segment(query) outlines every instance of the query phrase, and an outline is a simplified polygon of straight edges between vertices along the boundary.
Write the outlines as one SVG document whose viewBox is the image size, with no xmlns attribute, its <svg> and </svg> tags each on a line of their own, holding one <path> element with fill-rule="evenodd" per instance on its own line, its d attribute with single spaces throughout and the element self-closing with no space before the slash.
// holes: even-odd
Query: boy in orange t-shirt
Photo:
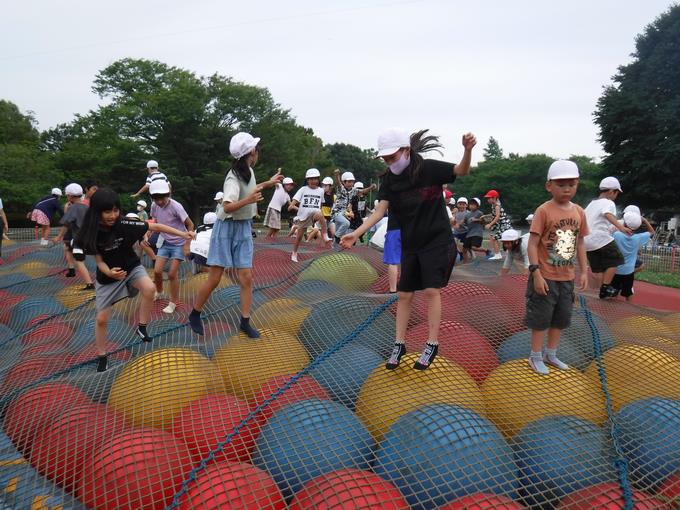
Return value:
<svg viewBox="0 0 680 510">
<path fill-rule="evenodd" d="M 557 352 L 562 330 L 570 326 L 574 297 L 575 263 L 577 259 L 581 270 L 579 285 L 581 291 L 587 288 L 587 260 L 583 237 L 589 233 L 584 211 L 581 207 L 571 202 L 577 190 L 579 181 L 579 170 L 575 163 L 565 160 L 559 160 L 551 163 L 545 187 L 553 198 L 537 208 L 530 228 L 528 251 L 530 276 L 528 280 L 525 323 L 532 331 L 529 365 L 537 374 L 548 375 L 549 371 L 547 364 L 565 371 L 570 367 L 558 359 Z M 548 338 L 546 350 L 542 352 L 546 329 Z"/>
</svg>

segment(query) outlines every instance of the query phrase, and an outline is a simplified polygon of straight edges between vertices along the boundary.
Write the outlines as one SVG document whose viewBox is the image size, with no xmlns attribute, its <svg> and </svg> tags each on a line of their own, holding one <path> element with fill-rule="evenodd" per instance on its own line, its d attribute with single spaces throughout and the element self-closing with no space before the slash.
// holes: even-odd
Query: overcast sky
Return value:
<svg viewBox="0 0 680 510">
<path fill-rule="evenodd" d="M 306 0 L 265 1 L 171 0 L 66 1 L 26 1 L 5 3 L 0 21 L 0 98 L 14 102 L 24 111 L 32 109 L 42 130 L 73 119 L 73 115 L 96 108 L 99 100 L 90 90 L 95 73 L 123 57 L 154 59 L 204 75 L 218 73 L 268 88 L 278 103 L 291 110 L 300 124 L 312 128 L 325 143 L 346 142 L 365 148 L 374 147 L 378 132 L 387 127 L 400 127 L 412 131 L 426 127 L 443 137 L 446 158 L 455 161 L 461 156 L 460 135 L 469 130 L 479 137 L 477 161 L 490 135 L 498 139 L 505 153 L 543 152 L 559 158 L 577 154 L 602 157 L 592 116 L 599 95 L 619 65 L 629 62 L 636 35 L 672 4 L 665 0 L 573 0 L 569 2 L 538 1 L 352 0 L 325 2 Z"/>
</svg>

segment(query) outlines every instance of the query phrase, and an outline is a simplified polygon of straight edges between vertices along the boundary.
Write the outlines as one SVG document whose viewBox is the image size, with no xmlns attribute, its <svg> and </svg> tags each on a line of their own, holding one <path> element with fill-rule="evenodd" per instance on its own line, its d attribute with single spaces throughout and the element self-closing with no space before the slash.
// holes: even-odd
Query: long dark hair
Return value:
<svg viewBox="0 0 680 510">
<path fill-rule="evenodd" d="M 246 183 L 246 184 L 250 182 L 251 177 L 251 173 L 250 166 L 248 160 L 251 153 L 249 153 L 234 161 L 231 170 L 242 180 Z"/>
<path fill-rule="evenodd" d="M 420 180 L 424 159 L 421 154 L 433 151 L 439 152 L 439 154 L 443 154 L 440 149 L 444 146 L 439 141 L 439 137 L 432 135 L 425 135 L 430 129 L 423 129 L 410 135 L 410 180 L 412 184 L 416 184 Z M 389 174 L 389 169 L 387 168 L 381 177 Z"/>
<path fill-rule="evenodd" d="M 86 253 L 92 254 L 96 252 L 96 246 L 97 234 L 100 228 L 101 213 L 116 208 L 121 209 L 120 199 L 117 193 L 108 188 L 99 188 L 90 199 L 90 205 L 84 217 L 83 225 L 77 234 L 75 242 L 79 246 L 84 249 Z"/>
</svg>

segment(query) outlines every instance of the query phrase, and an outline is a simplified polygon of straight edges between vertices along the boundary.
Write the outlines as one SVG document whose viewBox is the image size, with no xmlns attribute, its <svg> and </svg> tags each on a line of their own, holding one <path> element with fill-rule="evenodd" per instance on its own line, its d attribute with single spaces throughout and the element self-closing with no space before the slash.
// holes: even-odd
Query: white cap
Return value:
<svg viewBox="0 0 680 510">
<path fill-rule="evenodd" d="M 352 172 L 348 171 L 345 171 L 341 176 L 341 181 L 355 181 L 355 177 Z"/>
<path fill-rule="evenodd" d="M 142 200 L 139 200 L 137 203 L 137 205 L 142 207 L 145 208 L 147 207 L 147 205 L 146 201 Z"/>
<path fill-rule="evenodd" d="M 294 184 L 294 180 L 292 178 L 288 177 L 284 177 L 283 181 L 282 179 L 282 184 L 285 185 L 290 184 Z"/>
<path fill-rule="evenodd" d="M 625 213 L 629 212 L 633 212 L 639 215 L 641 215 L 641 212 L 638 206 L 634 205 L 629 205 L 624 208 L 623 213 L 625 216 Z"/>
<path fill-rule="evenodd" d="M 525 219 L 527 222 L 531 222 L 533 220 L 534 216 L 534 214 L 529 214 Z"/>
<path fill-rule="evenodd" d="M 503 231 L 501 235 L 501 241 L 514 241 L 518 240 L 520 236 L 518 231 L 513 229 L 508 229 L 504 231 Z"/>
<path fill-rule="evenodd" d="M 318 178 L 320 177 L 320 173 L 318 169 L 314 168 L 311 168 L 307 170 L 305 175 L 305 179 L 314 178 Z"/>
<path fill-rule="evenodd" d="M 72 183 L 68 185 L 67 185 L 65 189 L 65 194 L 71 196 L 82 196 L 83 194 L 83 187 L 76 183 Z"/>
<path fill-rule="evenodd" d="M 462 202 L 466 204 L 468 203 L 468 201 L 466 197 L 461 197 L 457 199 L 456 203 Z"/>
<path fill-rule="evenodd" d="M 159 166 L 158 162 L 154 160 L 149 160 L 146 165 L 147 169 L 150 168 L 158 168 Z"/>
<path fill-rule="evenodd" d="M 634 230 L 638 229 L 642 223 L 642 219 L 640 214 L 630 211 L 624 213 L 623 218 L 624 224 L 631 229 Z"/>
<path fill-rule="evenodd" d="M 480 199 L 475 197 L 475 198 L 470 199 L 473 201 L 479 206 L 481 205 L 481 201 Z"/>
<path fill-rule="evenodd" d="M 157 194 L 170 194 L 170 188 L 168 182 L 159 178 L 158 180 L 152 181 L 149 187 L 149 194 L 153 196 Z"/>
<path fill-rule="evenodd" d="M 565 160 L 557 160 L 550 165 L 547 177 L 547 180 L 568 179 L 579 178 L 579 171 L 577 165 L 573 161 Z"/>
<path fill-rule="evenodd" d="M 214 201 L 218 201 L 223 199 L 224 193 L 221 191 L 217 191 L 214 197 Z"/>
<path fill-rule="evenodd" d="M 210 225 L 210 224 L 214 224 L 217 220 L 217 216 L 215 212 L 208 212 L 204 214 L 203 219 L 203 224 Z"/>
<path fill-rule="evenodd" d="M 354 188 L 359 189 L 363 189 L 364 187 L 364 186 L 363 182 L 359 181 L 356 181 L 353 187 Z"/>
<path fill-rule="evenodd" d="M 602 179 L 599 185 L 599 190 L 615 190 L 622 191 L 620 184 L 617 178 L 609 176 Z"/>
<path fill-rule="evenodd" d="M 402 130 L 393 128 L 383 131 L 378 138 L 378 150 L 377 157 L 387 156 L 395 153 L 401 148 L 410 146 L 410 138 L 409 134 Z"/>
<path fill-rule="evenodd" d="M 327 176 L 322 180 L 322 184 L 327 185 L 333 185 L 333 180 L 331 177 Z"/>
<path fill-rule="evenodd" d="M 455 198 L 451 197 L 448 202 L 448 205 L 456 205 L 456 203 L 457 203 Z"/>
<path fill-rule="evenodd" d="M 229 148 L 231 155 L 236 159 L 240 159 L 251 152 L 256 147 L 260 140 L 260 138 L 254 137 L 248 133 L 244 132 L 240 132 L 231 137 Z"/>
<path fill-rule="evenodd" d="M 137 213 L 132 212 L 125 214 L 125 218 L 139 221 L 140 219 Z"/>
<path fill-rule="evenodd" d="M 62 196 L 62 192 L 60 188 L 52 188 L 51 193 L 53 195 L 55 195 Z"/>
</svg>

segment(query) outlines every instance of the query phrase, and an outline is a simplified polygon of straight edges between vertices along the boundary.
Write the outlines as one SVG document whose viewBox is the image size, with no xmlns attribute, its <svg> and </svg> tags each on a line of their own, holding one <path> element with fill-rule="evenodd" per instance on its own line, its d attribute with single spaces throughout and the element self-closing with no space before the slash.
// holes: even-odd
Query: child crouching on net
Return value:
<svg viewBox="0 0 680 510">
<path fill-rule="evenodd" d="M 182 232 L 165 225 L 122 218 L 120 212 L 121 206 L 119 197 L 112 189 L 100 188 L 91 196 L 89 208 L 85 215 L 82 227 L 75 238 L 73 254 L 77 260 L 84 260 L 86 254 L 94 255 L 96 262 L 96 308 L 95 343 L 97 351 L 97 371 L 102 372 L 107 369 L 108 357 L 106 347 L 107 328 L 113 304 L 127 297 L 133 297 L 140 293 L 142 297 L 139 309 L 139 322 L 135 334 L 144 341 L 149 342 L 153 339 L 147 333 L 147 327 L 153 302 L 155 287 L 134 250 L 135 243 L 142 240 L 147 231 L 161 232 L 189 239 L 195 238 L 195 232 Z"/>
</svg>

